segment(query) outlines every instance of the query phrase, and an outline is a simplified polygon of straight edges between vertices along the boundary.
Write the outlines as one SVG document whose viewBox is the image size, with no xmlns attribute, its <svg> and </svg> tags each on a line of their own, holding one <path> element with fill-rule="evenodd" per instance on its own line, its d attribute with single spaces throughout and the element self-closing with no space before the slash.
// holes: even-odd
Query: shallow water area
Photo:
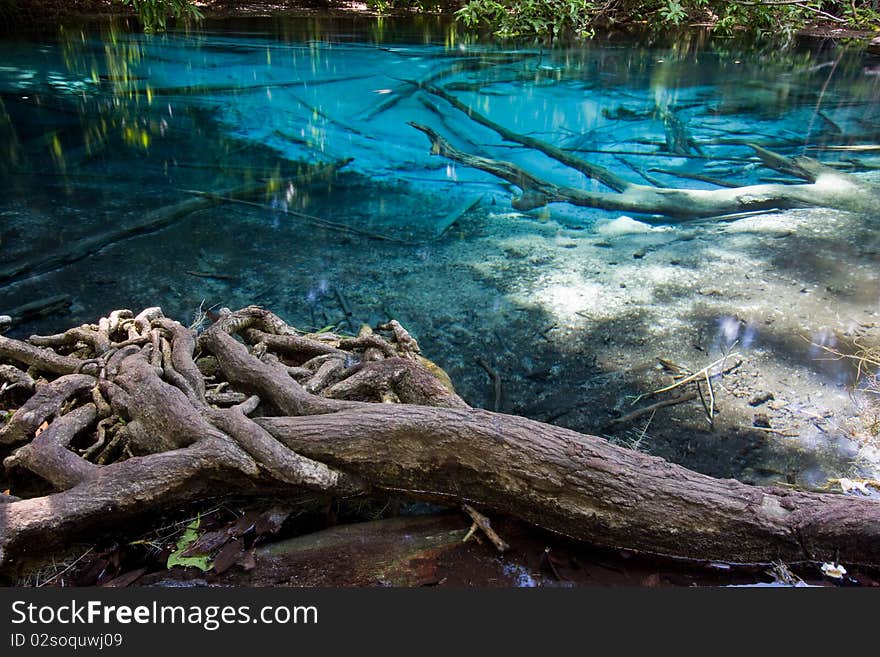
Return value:
<svg viewBox="0 0 880 657">
<path fill-rule="evenodd" d="M 601 184 L 498 135 L 449 103 L 435 88 L 515 132 L 553 144 L 638 184 L 699 189 L 795 180 L 763 167 L 749 143 L 789 156 L 806 155 L 880 184 L 880 60 L 843 47 L 735 49 L 725 42 L 692 41 L 652 46 L 601 38 L 575 46 L 548 48 L 482 44 L 441 23 L 297 20 L 208 23 L 200 30 L 149 36 L 116 30 L 66 28 L 50 38 L 0 40 L 0 246 L 3 264 L 0 311 L 20 316 L 12 335 L 55 332 L 120 308 L 156 305 L 188 325 L 201 308 L 265 305 L 298 328 L 354 331 L 396 318 L 417 337 L 424 353 L 446 369 L 467 402 L 595 433 L 712 475 L 816 488 L 841 477 L 880 479 L 880 459 L 868 380 L 847 355 L 878 343 L 879 210 L 859 214 L 824 208 L 771 211 L 689 221 L 552 204 L 526 213 L 511 206 L 520 191 L 489 175 L 433 154 L 427 138 L 407 122 L 425 123 L 467 153 L 513 162 L 550 181 L 588 191 L 606 190 Z M 686 389 L 650 394 L 707 368 L 699 396 L 625 419 L 634 411 Z M 214 201 L 147 227 L 145 218 L 208 193 Z M 268 192 L 241 199 L 235 191 L 259 182 Z M 51 313 L 20 308 L 52 298 Z M 486 370 L 501 378 L 500 397 Z M 116 236 L 91 247 L 94 235 Z"/>
</svg>

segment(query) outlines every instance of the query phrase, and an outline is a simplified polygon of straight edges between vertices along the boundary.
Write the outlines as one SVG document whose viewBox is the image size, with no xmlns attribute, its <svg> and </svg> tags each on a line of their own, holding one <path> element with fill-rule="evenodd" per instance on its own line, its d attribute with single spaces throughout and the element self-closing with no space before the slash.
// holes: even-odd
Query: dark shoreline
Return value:
<svg viewBox="0 0 880 657">
<path fill-rule="evenodd" d="M 0 10 L 0 35 L 18 33 L 23 29 L 29 32 L 41 32 L 61 22 L 89 26 L 105 23 L 112 20 L 125 23 L 128 29 L 139 29 L 135 14 L 130 8 L 103 0 L 81 0 L 76 3 L 44 1 L 28 3 L 27 8 L 13 16 L 4 16 Z M 219 3 L 200 8 L 207 23 L 224 23 L 241 20 L 316 19 L 374 20 L 380 15 L 361 3 L 313 0 L 302 3 L 268 2 L 250 2 L 226 8 Z M 796 31 L 794 35 L 796 41 L 811 43 L 826 41 L 851 40 L 863 41 L 866 48 L 873 38 L 879 38 L 876 32 L 840 28 L 834 22 L 818 23 Z M 380 17 L 391 20 L 411 20 L 416 18 L 453 22 L 453 13 L 458 4 L 450 2 L 437 11 L 417 11 L 410 9 L 398 9 L 385 12 Z M 619 34 L 637 38 L 645 34 L 645 23 L 634 23 L 610 25 L 599 32 L 604 35 Z M 677 29 L 650 33 L 653 38 L 662 41 L 683 33 L 704 30 L 711 36 L 711 24 L 694 23 Z M 735 40 L 753 40 L 744 30 L 742 36 L 725 37 Z M 489 32 L 480 32 L 481 39 L 498 40 Z M 577 40 L 566 40 L 565 44 L 574 44 Z"/>
</svg>

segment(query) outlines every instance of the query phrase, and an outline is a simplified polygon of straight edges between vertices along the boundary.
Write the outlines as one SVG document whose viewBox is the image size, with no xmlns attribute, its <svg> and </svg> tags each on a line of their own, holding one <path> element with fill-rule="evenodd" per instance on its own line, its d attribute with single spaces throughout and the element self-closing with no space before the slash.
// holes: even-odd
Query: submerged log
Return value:
<svg viewBox="0 0 880 657">
<path fill-rule="evenodd" d="M 745 563 L 841 561 L 848 564 L 880 565 L 880 500 L 750 485 L 708 477 L 648 455 L 618 447 L 601 438 L 515 416 L 471 408 L 439 381 L 436 365 L 413 357 L 419 345 L 394 322 L 369 340 L 332 337 L 323 343 L 348 357 L 341 383 L 370 372 L 369 382 L 350 386 L 343 400 L 308 391 L 293 378 L 279 357 L 305 363 L 314 352 L 313 338 L 283 341 L 283 354 L 271 354 L 271 340 L 259 341 L 251 349 L 233 338 L 235 334 L 293 336 L 294 330 L 270 312 L 253 306 L 236 312 L 222 311 L 217 322 L 199 337 L 152 309 L 137 316 L 117 312 L 109 350 L 89 361 L 94 369 L 37 386 L 34 398 L 53 401 L 27 403 L 11 417 L 8 442 L 24 446 L 6 461 L 8 467 L 28 470 L 56 486 L 58 493 L 0 505 L 0 568 L 13 572 L 84 535 L 94 535 L 143 514 L 225 494 L 267 494 L 349 497 L 386 494 L 505 513 L 543 528 L 599 546 L 616 547 L 686 559 Z M 201 374 L 192 361 L 197 343 L 201 353 L 215 355 L 228 390 L 249 395 L 240 406 L 220 410 L 208 406 Z M 92 428 L 97 415 L 117 419 L 122 444 L 115 463 L 71 465 L 97 441 Z M 31 344 L 3 338 L 2 359 L 10 364 L 30 364 L 48 374 L 66 374 L 75 357 L 35 358 Z M 34 428 L 33 408 L 40 408 L 40 428 Z"/>
<path fill-rule="evenodd" d="M 767 166 L 778 171 L 796 175 L 807 182 L 803 184 L 762 184 L 707 190 L 656 187 L 628 182 L 617 193 L 587 190 L 555 184 L 530 173 L 514 163 L 481 157 L 462 152 L 428 126 L 410 122 L 411 126 L 427 135 L 432 145 L 432 152 L 469 167 L 479 169 L 519 187 L 524 193 L 513 201 L 513 207 L 522 210 L 531 210 L 553 203 L 567 203 L 575 206 L 651 215 L 660 215 L 672 219 L 684 220 L 733 214 L 747 211 L 812 207 L 827 207 L 859 212 L 869 211 L 880 203 L 880 189 L 855 176 L 838 171 L 806 157 L 788 159 L 752 144 Z"/>
<path fill-rule="evenodd" d="M 597 181 L 613 191 L 593 191 L 553 183 L 513 163 L 463 152 L 429 126 L 413 122 L 408 125 L 426 134 L 431 144 L 431 152 L 468 167 L 478 169 L 518 187 L 523 193 L 513 200 L 513 207 L 522 210 L 531 210 L 553 203 L 567 203 L 575 206 L 658 216 L 674 221 L 729 215 L 748 211 L 813 207 L 826 207 L 858 212 L 872 212 L 880 203 L 880 187 L 804 156 L 788 158 L 757 145 L 737 142 L 751 147 L 765 167 L 805 181 L 800 184 L 761 184 L 725 187 L 709 190 L 659 187 L 633 183 L 605 168 L 570 152 L 530 136 L 518 134 L 475 110 L 445 90 L 425 84 L 421 89 L 444 100 L 470 120 L 494 131 L 504 140 L 539 152 L 590 179 Z M 699 145 L 694 141 L 689 148 L 699 150 Z"/>
</svg>

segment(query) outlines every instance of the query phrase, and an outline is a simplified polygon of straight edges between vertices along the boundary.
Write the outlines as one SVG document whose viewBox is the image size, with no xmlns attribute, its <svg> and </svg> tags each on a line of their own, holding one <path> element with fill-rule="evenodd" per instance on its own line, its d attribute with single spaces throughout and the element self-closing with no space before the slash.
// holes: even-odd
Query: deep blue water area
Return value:
<svg viewBox="0 0 880 657">
<path fill-rule="evenodd" d="M 880 61 L 842 43 L 785 49 L 692 36 L 658 45 L 606 38 L 550 47 L 484 43 L 440 22 L 323 21 L 294 19 L 205 25 L 196 29 L 149 36 L 107 27 L 67 27 L 39 38 L 8 37 L 0 42 L 0 311 L 20 315 L 11 334 L 19 337 L 96 320 L 114 309 L 161 305 L 166 314 L 188 323 L 203 309 L 261 304 L 299 328 L 352 331 L 396 317 L 419 339 L 424 353 L 446 368 L 468 402 L 573 426 L 719 475 L 817 486 L 829 477 L 873 473 L 877 459 L 853 397 L 860 384 L 851 366 L 822 349 L 872 341 L 878 309 L 876 211 L 856 216 L 826 208 L 685 222 L 556 204 L 523 213 L 511 205 L 519 190 L 484 173 L 433 154 L 428 139 L 408 122 L 430 126 L 467 154 L 512 162 L 554 183 L 595 191 L 608 189 L 535 151 L 506 140 L 448 102 L 447 94 L 513 132 L 545 141 L 640 184 L 701 189 L 798 180 L 763 167 L 750 143 L 790 156 L 806 155 L 870 180 L 880 165 Z M 742 365 L 716 377 L 717 419 L 697 402 L 661 410 L 624 426 L 612 423 L 646 395 L 672 381 L 666 360 L 696 372 L 727 354 Z M 500 400 L 477 357 L 490 365 L 504 381 Z M 242 198 L 241 189 L 256 184 L 266 191 Z"/>
</svg>

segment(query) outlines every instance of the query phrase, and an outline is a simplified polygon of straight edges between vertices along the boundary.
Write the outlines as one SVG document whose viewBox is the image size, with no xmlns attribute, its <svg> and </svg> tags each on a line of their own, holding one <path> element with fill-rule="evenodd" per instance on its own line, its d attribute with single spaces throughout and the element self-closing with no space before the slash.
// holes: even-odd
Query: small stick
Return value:
<svg viewBox="0 0 880 657">
<path fill-rule="evenodd" d="M 542 556 L 542 560 L 548 565 L 549 569 L 557 581 L 565 581 L 558 571 L 556 567 L 550 554 L 551 549 L 548 547 L 546 547 Z"/>
<path fill-rule="evenodd" d="M 10 316 L 14 322 L 22 322 L 37 318 L 46 317 L 53 314 L 62 313 L 67 310 L 72 303 L 71 297 L 67 295 L 56 295 L 37 300 L 6 311 L 6 315 Z"/>
<path fill-rule="evenodd" d="M 779 435 L 786 437 L 796 437 L 799 435 L 796 431 L 792 429 L 788 429 L 782 430 L 765 427 L 760 427 L 752 426 L 751 429 L 762 431 Z"/>
<path fill-rule="evenodd" d="M 650 416 L 648 420 L 635 443 L 636 446 L 640 445 L 644 439 L 656 413 L 656 408 L 652 410 L 652 411 Z"/>
<path fill-rule="evenodd" d="M 500 410 L 502 397 L 502 383 L 499 374 L 486 363 L 481 357 L 477 357 L 475 361 L 489 376 L 493 382 L 494 392 L 494 401 L 493 410 L 497 412 Z"/>
<path fill-rule="evenodd" d="M 202 271 L 186 270 L 186 274 L 196 277 L 212 279 L 229 280 L 235 280 L 236 277 L 229 275 Z"/>
<path fill-rule="evenodd" d="M 547 334 L 558 327 L 558 323 L 554 323 L 549 325 L 542 329 L 539 333 L 541 337 L 548 341 L 551 341 Z"/>
<path fill-rule="evenodd" d="M 662 400 L 645 406 L 620 417 L 612 420 L 608 425 L 621 424 L 626 424 L 642 416 L 664 407 L 680 404 L 697 398 L 697 392 L 689 392 L 676 398 Z"/>
<path fill-rule="evenodd" d="M 861 152 L 880 151 L 880 145 L 874 144 L 864 144 L 860 145 L 817 145 L 807 147 L 813 150 L 840 151 L 849 152 Z"/>
<path fill-rule="evenodd" d="M 490 520 L 485 516 L 477 511 L 468 504 L 464 504 L 462 508 L 471 518 L 474 524 L 478 526 L 483 532 L 487 538 L 491 541 L 498 551 L 503 553 L 511 547 L 492 529 Z"/>
<path fill-rule="evenodd" d="M 714 392 L 712 387 L 712 383 L 708 371 L 706 371 L 705 374 L 709 397 L 710 401 L 708 412 L 708 417 L 710 425 L 712 425 L 714 421 L 714 413 L 715 401 Z"/>
<path fill-rule="evenodd" d="M 48 579 L 37 585 L 38 587 L 42 587 L 52 582 L 60 577 L 66 573 L 79 563 L 79 562 L 94 550 L 94 547 L 91 547 L 74 561 L 61 571 Z"/>
<path fill-rule="evenodd" d="M 468 212 L 482 202 L 484 195 L 481 195 L 474 199 L 469 199 L 462 204 L 454 208 L 448 215 L 436 224 L 433 240 L 438 240 L 443 237 L 450 227 L 458 221 Z"/>
<path fill-rule="evenodd" d="M 717 365 L 724 363 L 731 354 L 726 354 L 725 356 L 717 360 L 693 374 L 675 383 L 660 389 L 653 391 L 652 394 L 657 394 L 669 391 L 676 388 L 691 382 L 707 374 L 709 370 Z M 732 356 L 737 356 L 740 354 L 732 354 Z"/>
<path fill-rule="evenodd" d="M 659 188 L 664 188 L 668 186 L 661 183 L 661 182 L 647 174 L 646 172 L 627 160 L 622 156 L 615 154 L 615 159 L 630 169 L 645 180 L 652 186 Z M 654 172 L 654 169 L 649 170 Z"/>
</svg>

